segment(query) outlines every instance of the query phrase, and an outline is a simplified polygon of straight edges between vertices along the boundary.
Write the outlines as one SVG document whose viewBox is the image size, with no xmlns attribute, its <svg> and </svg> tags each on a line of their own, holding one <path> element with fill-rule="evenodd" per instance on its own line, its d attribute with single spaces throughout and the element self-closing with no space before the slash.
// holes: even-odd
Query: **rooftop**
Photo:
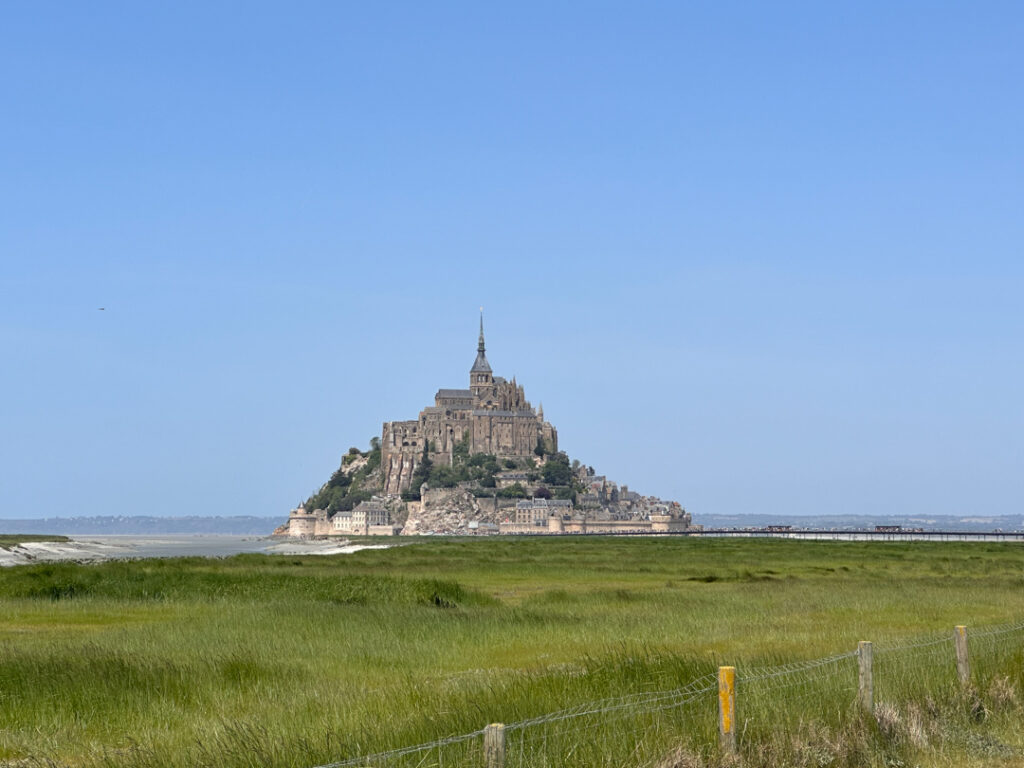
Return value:
<svg viewBox="0 0 1024 768">
<path fill-rule="evenodd" d="M 559 508 L 572 506 L 570 500 L 552 499 L 529 499 L 527 500 L 521 500 L 517 502 L 517 508 L 520 509 Z"/>
<path fill-rule="evenodd" d="M 457 399 L 473 399 L 473 392 L 468 389 L 439 389 L 434 398 Z"/>
</svg>

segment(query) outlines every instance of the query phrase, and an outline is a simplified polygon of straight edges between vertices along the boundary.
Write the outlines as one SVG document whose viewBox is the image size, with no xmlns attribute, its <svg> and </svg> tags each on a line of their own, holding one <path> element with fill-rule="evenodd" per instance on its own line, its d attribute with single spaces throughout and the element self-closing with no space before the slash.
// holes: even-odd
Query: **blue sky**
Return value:
<svg viewBox="0 0 1024 768">
<path fill-rule="evenodd" d="M 1024 8 L 1015 3 L 681 3 L 495 4 L 289 3 L 38 3 L 0 7 L 0 518 L 109 514 L 282 514 L 326 479 L 350 444 L 365 446 L 385 419 L 413 418 L 440 386 L 464 386 L 474 357 L 478 305 L 486 306 L 488 356 L 498 375 L 515 376 L 558 428 L 563 449 L 638 490 L 680 500 L 694 514 L 1006 514 L 1023 512 L 1024 164 Z"/>
</svg>

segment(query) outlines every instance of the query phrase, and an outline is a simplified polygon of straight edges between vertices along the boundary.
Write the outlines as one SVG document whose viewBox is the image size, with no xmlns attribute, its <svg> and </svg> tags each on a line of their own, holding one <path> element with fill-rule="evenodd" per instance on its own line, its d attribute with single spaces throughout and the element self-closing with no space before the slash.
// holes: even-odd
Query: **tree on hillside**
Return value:
<svg viewBox="0 0 1024 768">
<path fill-rule="evenodd" d="M 465 464 L 469 456 L 470 434 L 467 429 L 462 435 L 462 439 L 455 444 L 452 450 L 452 454 L 453 462 L 457 465 Z"/>
<path fill-rule="evenodd" d="M 496 496 L 502 498 L 527 498 L 528 494 L 524 487 L 520 483 L 516 483 L 501 489 L 496 492 Z"/>
<path fill-rule="evenodd" d="M 344 470 L 344 467 L 341 467 L 333 473 L 327 485 L 328 488 L 338 488 L 347 486 L 351 484 L 352 480 L 351 476 Z"/>
<path fill-rule="evenodd" d="M 439 487 L 450 488 L 454 487 L 465 478 L 458 468 L 443 465 L 433 467 L 429 474 L 427 481 L 429 486 L 433 488 Z"/>
<path fill-rule="evenodd" d="M 553 493 L 554 499 L 569 500 L 575 505 L 577 500 L 577 491 L 571 487 L 560 487 L 554 489 Z"/>
<path fill-rule="evenodd" d="M 571 481 L 571 470 L 568 458 L 565 453 L 561 452 L 550 457 L 547 462 L 543 465 L 541 472 L 544 480 L 548 485 L 561 486 L 569 485 Z"/>
</svg>

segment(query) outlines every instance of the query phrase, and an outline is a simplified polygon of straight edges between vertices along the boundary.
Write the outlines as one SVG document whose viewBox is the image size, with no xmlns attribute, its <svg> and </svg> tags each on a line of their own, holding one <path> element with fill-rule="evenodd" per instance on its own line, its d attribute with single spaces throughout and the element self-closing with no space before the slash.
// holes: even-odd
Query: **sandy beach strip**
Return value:
<svg viewBox="0 0 1024 768">
<path fill-rule="evenodd" d="M 312 540 L 294 541 L 246 536 L 183 535 L 179 536 L 144 536 L 88 537 L 76 538 L 66 542 L 27 542 L 4 549 L 0 548 L 0 567 L 49 562 L 100 562 L 112 559 L 123 559 L 165 557 L 225 557 L 245 552 L 279 555 L 327 555 L 350 554 L 367 549 L 388 549 L 394 544 L 354 544 L 346 540 L 336 541 Z"/>
</svg>

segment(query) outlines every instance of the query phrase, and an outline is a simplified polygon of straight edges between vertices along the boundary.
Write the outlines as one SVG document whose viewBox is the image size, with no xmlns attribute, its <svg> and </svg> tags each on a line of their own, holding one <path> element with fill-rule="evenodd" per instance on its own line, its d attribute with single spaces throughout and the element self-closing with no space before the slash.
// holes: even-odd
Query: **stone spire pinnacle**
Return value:
<svg viewBox="0 0 1024 768">
<path fill-rule="evenodd" d="M 481 306 L 480 326 L 480 330 L 477 353 L 477 357 L 471 370 L 471 374 L 476 373 L 481 373 L 491 374 L 492 370 L 485 356 L 485 346 L 483 326 L 483 309 Z"/>
</svg>

